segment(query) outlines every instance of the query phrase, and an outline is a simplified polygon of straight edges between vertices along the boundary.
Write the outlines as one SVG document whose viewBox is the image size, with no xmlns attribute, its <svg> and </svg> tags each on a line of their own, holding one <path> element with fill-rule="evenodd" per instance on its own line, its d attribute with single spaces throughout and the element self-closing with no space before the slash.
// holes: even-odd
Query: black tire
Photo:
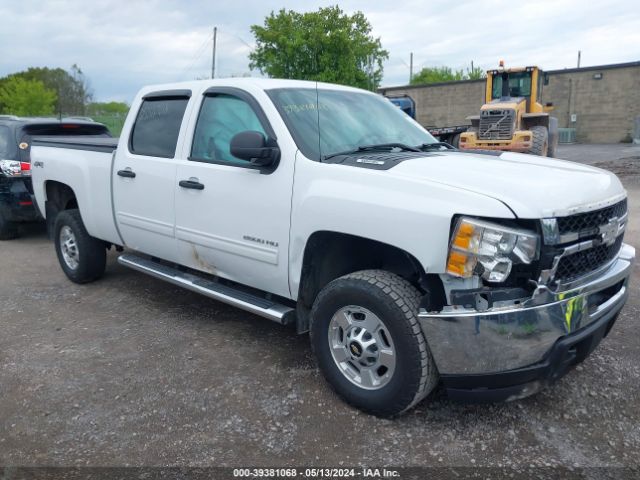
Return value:
<svg viewBox="0 0 640 480">
<path fill-rule="evenodd" d="M 535 126 L 531 128 L 533 138 L 532 139 L 532 146 L 528 153 L 542 156 L 547 156 L 549 146 L 549 142 L 548 129 L 543 126 Z"/>
<path fill-rule="evenodd" d="M 89 235 L 82 221 L 79 210 L 73 209 L 60 212 L 56 217 L 54 229 L 54 243 L 59 262 L 64 272 L 71 281 L 81 284 L 96 280 L 104 274 L 106 263 L 106 248 L 103 242 Z M 77 263 L 74 268 L 65 260 L 61 238 L 61 232 L 65 227 L 72 233 L 76 247 L 74 257 Z"/>
<path fill-rule="evenodd" d="M 551 158 L 555 158 L 556 156 L 556 152 L 558 140 L 557 141 L 557 137 L 554 142 L 554 139 L 550 139 L 548 147 L 547 156 L 547 157 Z"/>
<path fill-rule="evenodd" d="M 417 320 L 420 297 L 419 291 L 403 278 L 389 272 L 378 270 L 365 270 L 341 277 L 329 283 L 319 294 L 312 308 L 310 329 L 311 345 L 322 373 L 330 385 L 346 402 L 368 413 L 384 417 L 394 416 L 403 413 L 418 403 L 436 387 L 439 378 L 436 366 Z M 383 321 L 393 346 L 395 362 L 393 373 L 382 387 L 374 390 L 363 388 L 357 385 L 344 374 L 332 356 L 329 337 L 331 321 L 336 313 L 349 306 L 362 307 L 373 313 Z"/>
<path fill-rule="evenodd" d="M 558 122 L 556 117 L 550 117 L 549 122 L 550 120 L 549 127 L 549 136 L 548 149 L 547 156 L 551 158 L 555 158 L 556 154 L 557 147 L 559 139 Z"/>
<path fill-rule="evenodd" d="M 0 208 L 0 240 L 10 240 L 18 237 L 19 235 L 17 225 L 13 222 L 7 220 L 4 214 Z"/>
</svg>

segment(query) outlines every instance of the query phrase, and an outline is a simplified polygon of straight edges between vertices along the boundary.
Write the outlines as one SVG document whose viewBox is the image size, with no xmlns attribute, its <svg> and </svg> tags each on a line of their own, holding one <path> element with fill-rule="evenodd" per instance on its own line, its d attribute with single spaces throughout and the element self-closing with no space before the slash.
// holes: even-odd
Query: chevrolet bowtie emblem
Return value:
<svg viewBox="0 0 640 480">
<path fill-rule="evenodd" d="M 602 243 L 608 246 L 613 245 L 618 235 L 620 224 L 619 220 L 616 216 L 608 221 L 608 223 L 599 227 L 599 232 Z"/>
</svg>

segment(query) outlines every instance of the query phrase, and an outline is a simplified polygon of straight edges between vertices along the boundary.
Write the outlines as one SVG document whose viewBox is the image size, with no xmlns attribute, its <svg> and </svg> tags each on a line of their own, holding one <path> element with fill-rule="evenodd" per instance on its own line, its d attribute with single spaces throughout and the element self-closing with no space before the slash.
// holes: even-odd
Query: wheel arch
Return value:
<svg viewBox="0 0 640 480">
<path fill-rule="evenodd" d="M 79 209 L 78 199 L 72 187 L 64 183 L 53 180 L 47 180 L 45 183 L 45 206 L 47 227 L 49 235 L 51 236 L 57 215 L 62 211 L 72 209 Z"/>
<path fill-rule="evenodd" d="M 429 291 L 444 295 L 444 290 L 438 275 L 428 274 L 414 255 L 396 246 L 383 242 L 336 231 L 320 230 L 310 235 L 305 245 L 298 289 L 297 302 L 298 332 L 302 333 L 308 330 L 308 316 L 317 295 L 328 283 L 342 276 L 362 270 L 375 269 L 389 271 L 407 280 L 422 293 Z"/>
</svg>

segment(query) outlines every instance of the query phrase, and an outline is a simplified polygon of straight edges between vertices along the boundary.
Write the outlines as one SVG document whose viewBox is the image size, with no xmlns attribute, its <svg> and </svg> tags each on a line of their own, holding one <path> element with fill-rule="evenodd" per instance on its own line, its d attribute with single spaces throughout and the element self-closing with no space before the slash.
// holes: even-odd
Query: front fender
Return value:
<svg viewBox="0 0 640 480">
<path fill-rule="evenodd" d="M 394 246 L 411 254 L 419 261 L 426 273 L 444 273 L 445 269 L 452 218 L 457 214 L 463 214 L 499 218 L 514 218 L 513 213 L 501 202 L 491 197 L 439 183 L 393 175 L 393 169 L 384 171 L 333 164 L 325 164 L 309 160 L 298 152 L 293 195 L 289 261 L 289 280 L 291 293 L 296 299 L 299 288 L 305 247 L 312 233 L 325 230 L 362 237 Z"/>
</svg>

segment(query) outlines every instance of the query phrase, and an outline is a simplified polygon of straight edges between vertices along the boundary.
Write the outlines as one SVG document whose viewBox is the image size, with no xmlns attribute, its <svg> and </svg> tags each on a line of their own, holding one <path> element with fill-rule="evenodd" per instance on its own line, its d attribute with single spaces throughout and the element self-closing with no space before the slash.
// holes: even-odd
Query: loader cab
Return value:
<svg viewBox="0 0 640 480">
<path fill-rule="evenodd" d="M 541 103 L 542 89 L 543 79 L 546 78 L 543 73 L 537 66 L 506 69 L 502 67 L 496 70 L 491 70 L 487 72 L 486 94 L 485 103 L 512 102 L 517 98 L 526 100 L 526 112 L 531 113 L 536 113 L 543 112 L 544 108 Z"/>
<path fill-rule="evenodd" d="M 530 97 L 531 93 L 531 72 L 503 72 L 494 76 L 493 80 L 492 95 L 492 100 L 512 97 Z"/>
</svg>

